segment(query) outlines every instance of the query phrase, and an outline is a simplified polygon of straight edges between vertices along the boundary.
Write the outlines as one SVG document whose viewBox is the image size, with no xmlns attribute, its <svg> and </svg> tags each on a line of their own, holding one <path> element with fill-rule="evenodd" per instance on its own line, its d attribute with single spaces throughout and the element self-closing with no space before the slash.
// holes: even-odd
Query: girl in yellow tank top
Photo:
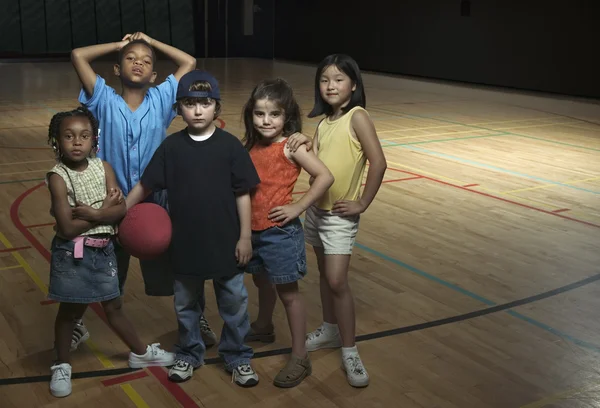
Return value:
<svg viewBox="0 0 600 408">
<path fill-rule="evenodd" d="M 342 347 L 342 360 L 349 384 L 356 387 L 366 387 L 369 383 L 369 377 L 355 345 L 355 322 L 354 303 L 348 282 L 349 263 L 357 231 L 360 216 L 371 204 L 381 184 L 387 165 L 375 128 L 366 110 L 366 100 L 363 83 L 358 65 L 353 59 L 345 55 L 336 54 L 326 57 L 318 66 L 315 81 L 315 105 L 309 117 L 326 116 L 318 125 L 313 145 L 314 151 L 330 170 L 335 180 L 333 184 L 317 203 L 307 210 L 305 224 L 305 240 L 313 246 L 319 264 L 323 318 L 323 324 L 313 332 L 307 335 L 306 349 L 312 351 L 324 348 Z M 364 189 L 361 196 L 360 190 L 367 160 L 370 164 Z"/>
</svg>

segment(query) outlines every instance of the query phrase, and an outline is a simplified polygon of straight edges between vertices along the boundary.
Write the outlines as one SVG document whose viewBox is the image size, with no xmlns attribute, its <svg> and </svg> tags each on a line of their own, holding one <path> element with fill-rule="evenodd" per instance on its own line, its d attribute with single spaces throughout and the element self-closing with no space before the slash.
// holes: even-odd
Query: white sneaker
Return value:
<svg viewBox="0 0 600 408">
<path fill-rule="evenodd" d="M 238 385 L 244 387 L 251 387 L 257 385 L 259 381 L 258 376 L 249 364 L 242 364 L 234 369 L 232 372 L 232 382 L 234 382 Z"/>
<path fill-rule="evenodd" d="M 51 366 L 51 372 L 50 391 L 53 396 L 58 398 L 65 397 L 71 394 L 72 390 L 71 382 L 71 378 L 72 368 L 70 364 L 66 363 Z"/>
<path fill-rule="evenodd" d="M 173 367 L 169 370 L 168 375 L 169 380 L 176 382 L 183 382 L 188 380 L 192 377 L 194 369 L 192 365 L 184 360 L 178 359 Z"/>
<path fill-rule="evenodd" d="M 326 329 L 325 324 L 323 324 L 314 331 L 308 334 L 307 335 L 305 344 L 308 352 L 315 351 L 320 349 L 329 348 L 340 348 L 342 344 L 341 338 L 339 333 L 339 329 L 330 329 Z"/>
<path fill-rule="evenodd" d="M 74 329 L 72 334 L 72 338 L 70 350 L 71 352 L 77 350 L 80 344 L 88 340 L 90 336 L 89 332 L 81 320 L 75 323 Z"/>
<path fill-rule="evenodd" d="M 134 368 L 141 368 L 153 366 L 170 366 L 174 364 L 175 360 L 175 354 L 161 349 L 159 343 L 155 343 L 146 347 L 148 348 L 144 355 L 138 355 L 132 352 L 129 355 L 129 367 Z"/>
<path fill-rule="evenodd" d="M 343 365 L 343 369 L 345 370 L 349 384 L 354 387 L 365 387 L 369 385 L 369 376 L 360 358 L 359 354 L 350 354 L 342 357 Z"/>
</svg>

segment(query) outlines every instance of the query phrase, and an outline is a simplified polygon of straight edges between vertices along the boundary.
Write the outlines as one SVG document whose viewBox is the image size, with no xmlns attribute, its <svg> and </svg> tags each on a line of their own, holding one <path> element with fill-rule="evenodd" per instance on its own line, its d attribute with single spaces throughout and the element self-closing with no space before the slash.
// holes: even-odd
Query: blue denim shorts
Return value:
<svg viewBox="0 0 600 408">
<path fill-rule="evenodd" d="M 75 242 L 55 236 L 52 242 L 51 251 L 52 250 L 49 291 L 48 298 L 59 302 L 78 303 L 91 303 L 100 302 L 116 298 L 120 296 L 116 256 L 112 240 L 105 248 L 99 248 L 83 246 L 83 259 L 74 258 Z"/>
<path fill-rule="evenodd" d="M 307 271 L 306 262 L 306 255 L 303 226 L 298 218 L 281 227 L 277 226 L 261 231 L 253 231 L 252 236 L 253 256 L 246 269 L 250 273 L 265 273 L 271 283 L 278 284 L 283 284 L 295 282 L 301 279 L 305 276 Z"/>
</svg>

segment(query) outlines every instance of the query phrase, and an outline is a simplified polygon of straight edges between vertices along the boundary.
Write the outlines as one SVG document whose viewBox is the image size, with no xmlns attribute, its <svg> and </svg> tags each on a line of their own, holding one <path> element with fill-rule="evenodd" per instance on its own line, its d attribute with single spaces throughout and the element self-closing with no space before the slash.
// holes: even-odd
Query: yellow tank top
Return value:
<svg viewBox="0 0 600 408">
<path fill-rule="evenodd" d="M 329 168 L 335 179 L 334 183 L 315 205 L 319 208 L 327 211 L 331 210 L 335 202 L 339 200 L 350 200 L 354 201 L 359 199 L 362 180 L 366 164 L 366 157 L 359 141 L 352 136 L 351 121 L 353 114 L 359 110 L 367 111 L 358 105 L 336 120 L 326 118 L 321 121 L 318 127 L 317 147 L 319 159 Z"/>
</svg>

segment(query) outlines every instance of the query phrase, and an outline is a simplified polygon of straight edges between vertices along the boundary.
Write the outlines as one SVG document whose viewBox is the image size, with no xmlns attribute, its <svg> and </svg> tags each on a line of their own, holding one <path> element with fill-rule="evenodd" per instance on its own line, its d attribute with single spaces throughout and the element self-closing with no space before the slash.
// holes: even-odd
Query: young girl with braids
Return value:
<svg viewBox="0 0 600 408">
<path fill-rule="evenodd" d="M 117 273 L 117 264 L 113 240 L 115 233 L 114 225 L 126 215 L 125 202 L 121 199 L 114 171 L 109 164 L 95 157 L 98 143 L 98 122 L 84 106 L 75 110 L 56 114 L 52 119 L 49 128 L 49 143 L 55 151 L 57 163 L 47 174 L 46 180 L 51 196 L 53 215 L 57 222 L 56 234 L 52 241 L 49 299 L 60 302 L 55 324 L 55 344 L 57 359 L 51 368 L 50 392 L 56 397 L 67 397 L 71 392 L 71 367 L 69 360 L 72 332 L 76 320 L 82 317 L 89 304 L 101 302 L 109 324 L 130 348 L 129 366 L 135 368 L 173 365 L 174 355 L 160 349 L 158 344 L 144 345 L 123 312 Z"/>
</svg>

